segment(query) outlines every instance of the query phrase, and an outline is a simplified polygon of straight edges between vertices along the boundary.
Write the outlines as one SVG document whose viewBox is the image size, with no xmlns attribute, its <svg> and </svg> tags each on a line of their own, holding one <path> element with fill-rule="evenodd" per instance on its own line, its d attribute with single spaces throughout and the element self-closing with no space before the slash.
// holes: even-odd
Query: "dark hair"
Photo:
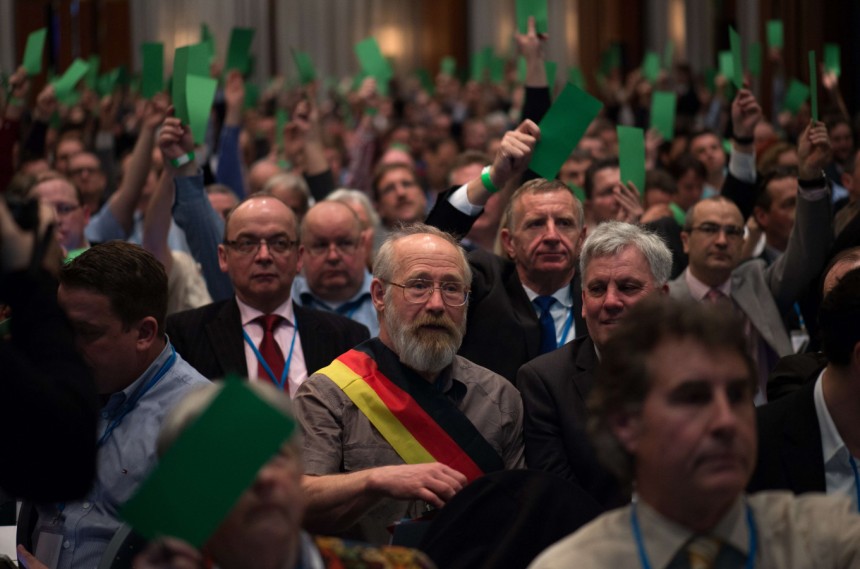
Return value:
<svg viewBox="0 0 860 569">
<path fill-rule="evenodd" d="M 479 164 L 483 166 L 489 165 L 492 161 L 486 153 L 474 150 L 467 150 L 457 155 L 453 161 L 449 170 L 450 173 L 460 168 L 474 164 Z"/>
<path fill-rule="evenodd" d="M 823 351 L 829 363 L 838 366 L 846 366 L 850 363 L 853 349 L 860 340 L 860 268 L 856 268 L 847 272 L 824 298 L 820 307 L 818 317 Z"/>
<path fill-rule="evenodd" d="M 620 168 L 618 159 L 614 157 L 608 157 L 593 162 L 586 171 L 585 175 L 584 188 L 587 198 L 591 199 L 594 187 L 594 177 L 600 170 L 611 168 Z"/>
<path fill-rule="evenodd" d="M 672 195 L 677 194 L 677 186 L 676 181 L 670 174 L 663 170 L 654 169 L 646 172 L 645 185 L 644 191 L 652 189 L 657 189 L 667 194 Z"/>
<path fill-rule="evenodd" d="M 771 192 L 768 191 L 768 185 L 772 182 L 788 178 L 798 178 L 798 169 L 794 166 L 779 166 L 771 171 L 760 180 L 757 189 L 757 193 L 755 205 L 765 211 L 769 211 L 771 207 L 773 199 Z"/>
<path fill-rule="evenodd" d="M 116 240 L 93 246 L 62 267 L 59 277 L 60 285 L 66 288 L 84 289 L 107 297 L 112 309 L 126 328 L 146 317 L 153 317 L 157 320 L 159 336 L 163 336 L 167 311 L 168 293 L 167 275 L 163 266 L 153 255 L 140 246 Z"/>
<path fill-rule="evenodd" d="M 739 355 L 746 365 L 751 389 L 755 391 L 757 380 L 756 367 L 748 353 L 742 322 L 733 311 L 708 303 L 674 299 L 663 295 L 654 295 L 636 304 L 624 318 L 601 351 L 601 361 L 588 402 L 588 430 L 596 448 L 599 460 L 626 486 L 633 480 L 634 470 L 633 458 L 615 437 L 610 425 L 611 418 L 623 412 L 634 413 L 641 408 L 655 379 L 652 375 L 653 369 L 649 365 L 653 352 L 665 342 L 690 339 L 712 350 L 720 349 Z"/>
<path fill-rule="evenodd" d="M 700 178 L 704 179 L 708 176 L 704 164 L 688 152 L 684 152 L 668 165 L 668 171 L 676 181 L 680 180 L 688 171 L 693 170 Z"/>
<path fill-rule="evenodd" d="M 390 163 L 384 163 L 380 164 L 375 168 L 372 181 L 373 195 L 374 200 L 379 200 L 379 184 L 384 176 L 390 172 L 397 170 L 407 170 L 417 182 L 417 176 L 414 168 L 409 164 L 405 162 L 394 162 Z"/>
</svg>

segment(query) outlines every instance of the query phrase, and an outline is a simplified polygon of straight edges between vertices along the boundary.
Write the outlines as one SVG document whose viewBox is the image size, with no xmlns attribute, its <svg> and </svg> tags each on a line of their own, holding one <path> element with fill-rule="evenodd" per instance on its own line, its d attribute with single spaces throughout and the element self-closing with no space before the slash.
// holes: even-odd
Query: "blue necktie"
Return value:
<svg viewBox="0 0 860 569">
<path fill-rule="evenodd" d="M 540 310 L 539 317 L 539 321 L 541 332 L 540 354 L 547 353 L 556 349 L 557 345 L 555 323 L 550 311 L 551 306 L 557 301 L 553 296 L 546 295 L 535 298 L 534 302 Z"/>
</svg>

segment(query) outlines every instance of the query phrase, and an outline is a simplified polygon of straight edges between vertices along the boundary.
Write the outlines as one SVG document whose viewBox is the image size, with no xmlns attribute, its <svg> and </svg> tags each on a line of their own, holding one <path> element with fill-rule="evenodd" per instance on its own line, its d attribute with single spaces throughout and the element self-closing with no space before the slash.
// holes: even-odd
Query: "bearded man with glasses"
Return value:
<svg viewBox="0 0 860 569">
<path fill-rule="evenodd" d="M 301 266 L 298 250 L 297 222 L 292 210 L 275 197 L 255 195 L 242 202 L 226 216 L 224 242 L 218 248 L 219 266 L 229 276 L 235 291 L 235 297 L 170 316 L 167 325 L 168 335 L 179 353 L 207 378 L 216 379 L 232 372 L 253 381 L 269 381 L 294 397 L 299 386 L 307 377 L 339 354 L 368 338 L 367 328 L 339 315 L 304 308 L 292 302 L 290 294 L 294 279 Z"/>
<path fill-rule="evenodd" d="M 303 428 L 304 485 L 309 502 L 305 520 L 306 528 L 379 544 L 389 541 L 388 526 L 404 518 L 415 518 L 431 509 L 441 507 L 468 482 L 490 471 L 524 467 L 522 429 L 522 402 L 516 389 L 504 378 L 457 355 L 465 333 L 471 271 L 463 250 L 450 235 L 420 223 L 392 232 L 380 249 L 374 264 L 371 297 L 379 318 L 379 335 L 337 358 L 302 385 L 295 399 L 296 414 Z"/>
<path fill-rule="evenodd" d="M 717 197 L 700 201 L 689 212 L 681 238 L 689 260 L 688 268 L 677 278 L 669 283 L 670 295 L 676 298 L 721 303 L 738 314 L 743 320 L 749 353 L 756 365 L 759 381 L 755 399 L 757 406 L 766 403 L 766 379 L 779 358 L 793 353 L 792 343 L 780 316 L 790 309 L 801 293 L 818 275 L 824 265 L 833 236 L 829 189 L 823 170 L 829 159 L 830 145 L 826 128 L 823 123 L 812 121 L 798 140 L 799 159 L 796 220 L 785 253 L 769 267 L 759 258 L 741 264 L 744 220 L 737 206 L 726 198 Z"/>
</svg>

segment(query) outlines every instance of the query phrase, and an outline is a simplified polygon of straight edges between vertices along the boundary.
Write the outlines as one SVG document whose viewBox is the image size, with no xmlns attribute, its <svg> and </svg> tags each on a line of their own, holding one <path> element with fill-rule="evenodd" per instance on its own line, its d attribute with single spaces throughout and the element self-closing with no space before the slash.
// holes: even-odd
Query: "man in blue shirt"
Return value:
<svg viewBox="0 0 860 569">
<path fill-rule="evenodd" d="M 78 350 L 91 371 L 103 404 L 99 419 L 96 479 L 88 495 L 77 502 L 42 504 L 35 507 L 39 515 L 31 536 L 35 558 L 21 546 L 18 552 L 30 569 L 37 567 L 71 569 L 96 567 L 111 538 L 121 524 L 117 513 L 120 507 L 133 493 L 156 462 L 155 443 L 163 418 L 174 402 L 186 392 L 208 381 L 178 355 L 164 333 L 167 304 L 167 277 L 162 265 L 141 247 L 120 241 L 111 241 L 91 248 L 62 268 L 57 299 L 72 325 Z"/>
</svg>

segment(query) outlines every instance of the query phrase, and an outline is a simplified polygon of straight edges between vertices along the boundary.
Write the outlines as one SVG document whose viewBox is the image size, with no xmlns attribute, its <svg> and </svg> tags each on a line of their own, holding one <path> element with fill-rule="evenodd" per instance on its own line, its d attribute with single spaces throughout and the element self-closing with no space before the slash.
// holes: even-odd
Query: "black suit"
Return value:
<svg viewBox="0 0 860 569">
<path fill-rule="evenodd" d="M 526 461 L 529 468 L 552 472 L 576 483 L 605 508 L 621 505 L 625 500 L 614 477 L 599 464 L 585 430 L 587 414 L 586 399 L 591 390 L 598 361 L 593 341 L 586 335 L 553 352 L 537 357 L 520 368 L 516 383 L 521 392 L 524 406 L 524 432 Z"/>
<path fill-rule="evenodd" d="M 786 489 L 796 493 L 826 491 L 821 434 L 814 403 L 815 380 L 806 383 L 797 391 L 757 409 L 759 447 L 757 467 L 748 487 L 751 492 L 774 489 Z"/>
<path fill-rule="evenodd" d="M 222 378 L 231 372 L 244 377 L 248 375 L 240 313 L 237 301 L 234 298 L 172 315 L 168 318 L 166 327 L 169 338 L 180 355 L 208 379 Z M 369 337 L 369 333 L 366 327 L 346 318 L 326 312 L 304 308 L 293 303 L 302 348 L 309 376 L 317 370 L 329 364 L 334 359 Z"/>
<path fill-rule="evenodd" d="M 514 262 L 482 250 L 469 252 L 467 257 L 473 272 L 466 334 L 458 354 L 499 374 L 513 382 L 520 366 L 538 356 L 540 348 L 540 327 L 536 310 L 529 300 L 521 282 Z M 476 218 L 465 215 L 452 206 L 448 200 L 449 193 L 440 195 L 426 222 L 455 235 L 465 235 Z M 580 279 L 577 271 L 571 282 L 573 327 L 578 335 L 584 334 L 586 329 L 582 316 Z"/>
</svg>

